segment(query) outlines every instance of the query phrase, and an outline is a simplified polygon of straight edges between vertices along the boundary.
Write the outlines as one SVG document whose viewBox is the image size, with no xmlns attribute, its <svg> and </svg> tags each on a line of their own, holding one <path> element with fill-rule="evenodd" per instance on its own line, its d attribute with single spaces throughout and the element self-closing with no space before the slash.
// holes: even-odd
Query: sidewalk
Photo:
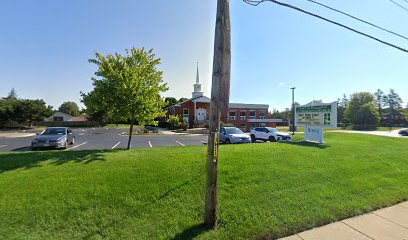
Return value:
<svg viewBox="0 0 408 240">
<path fill-rule="evenodd" d="M 327 225 L 280 239 L 281 240 L 348 240 L 408 240 L 408 201 L 390 207 L 378 210 L 374 212 L 344 220 Z"/>
</svg>

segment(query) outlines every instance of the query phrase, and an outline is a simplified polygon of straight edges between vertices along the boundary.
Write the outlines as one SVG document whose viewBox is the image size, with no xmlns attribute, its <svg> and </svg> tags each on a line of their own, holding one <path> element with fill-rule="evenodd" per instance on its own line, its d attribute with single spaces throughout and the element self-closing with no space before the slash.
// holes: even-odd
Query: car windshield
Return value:
<svg viewBox="0 0 408 240">
<path fill-rule="evenodd" d="M 48 128 L 50 129 L 46 129 L 41 135 L 65 135 L 65 129 L 63 128 Z"/>
<path fill-rule="evenodd" d="M 279 132 L 279 130 L 275 128 L 268 128 L 270 127 L 266 128 L 269 130 L 267 131 L 274 133 Z"/>
<path fill-rule="evenodd" d="M 243 134 L 243 133 L 240 129 L 236 128 L 226 128 L 227 135 L 228 134 Z"/>
</svg>

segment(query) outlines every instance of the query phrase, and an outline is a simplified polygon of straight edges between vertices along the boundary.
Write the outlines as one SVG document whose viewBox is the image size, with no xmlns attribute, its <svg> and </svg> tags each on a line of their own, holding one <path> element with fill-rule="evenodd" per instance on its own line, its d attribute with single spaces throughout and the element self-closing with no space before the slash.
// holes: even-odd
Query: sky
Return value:
<svg viewBox="0 0 408 240">
<path fill-rule="evenodd" d="M 216 5 L 216 1 L 180 0 L 170 1 L 160 0 L 148 1 L 126 0 L 72 0 L 68 1 L 42 0 L 1 0 L 0 8 L 0 96 L 6 96 L 14 87 L 19 98 L 42 99 L 56 108 L 66 101 L 74 101 L 80 105 L 80 92 L 92 91 L 92 80 L 96 67 L 87 61 L 98 51 L 104 55 L 117 52 L 124 53 L 125 49 L 133 47 L 152 49 L 163 62 L 158 68 L 164 72 L 164 80 L 170 89 L 162 95 L 179 98 L 191 96 L 196 74 L 196 62 L 199 61 L 200 79 L 206 96 L 211 96 L 211 85 Z M 268 2 L 255 7 L 246 4 L 240 0 L 230 0 L 232 34 L 232 56 L 230 102 L 269 104 L 271 110 L 276 109 L 281 110 L 291 105 L 291 87 L 296 87 L 295 100 L 301 104 L 320 99 L 326 102 L 332 102 L 343 96 L 362 91 L 374 92 L 379 88 L 387 93 L 391 87 L 402 97 L 405 106 L 408 100 L 408 54 L 397 50 L 333 25 L 292 10 Z M 404 35 L 408 35 L 408 12 L 394 5 L 388 0 L 317 0 Z M 408 49 L 408 41 L 367 26 L 315 5 L 305 0 L 286 0 L 286 2 L 348 25 Z"/>
</svg>

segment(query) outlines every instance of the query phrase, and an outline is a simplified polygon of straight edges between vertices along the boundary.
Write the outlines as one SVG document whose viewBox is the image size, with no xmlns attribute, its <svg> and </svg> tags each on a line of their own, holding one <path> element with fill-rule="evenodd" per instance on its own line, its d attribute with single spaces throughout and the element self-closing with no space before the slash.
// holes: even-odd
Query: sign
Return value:
<svg viewBox="0 0 408 240">
<path fill-rule="evenodd" d="M 332 103 L 310 104 L 296 107 L 295 112 L 295 126 L 302 126 L 327 128 L 328 127 L 333 128 L 337 128 L 337 101 Z"/>
<path fill-rule="evenodd" d="M 322 144 L 326 142 L 324 142 L 323 128 L 319 127 L 311 127 L 308 126 L 304 127 L 304 140 L 307 141 L 312 141 L 317 142 Z"/>
</svg>

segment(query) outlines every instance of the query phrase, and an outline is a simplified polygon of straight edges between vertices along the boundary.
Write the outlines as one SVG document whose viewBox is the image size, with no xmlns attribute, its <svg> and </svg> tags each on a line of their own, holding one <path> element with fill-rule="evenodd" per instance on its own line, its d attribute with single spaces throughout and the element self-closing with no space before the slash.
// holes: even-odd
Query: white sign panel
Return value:
<svg viewBox="0 0 408 240">
<path fill-rule="evenodd" d="M 324 138 L 323 131 L 324 129 L 320 127 L 310 127 L 306 126 L 308 127 L 304 127 L 304 140 L 307 141 L 312 141 L 317 142 L 323 144 L 324 142 Z"/>
<path fill-rule="evenodd" d="M 302 126 L 327 128 L 328 127 L 333 128 L 337 128 L 337 101 L 332 103 L 310 104 L 296 107 L 295 118 L 295 126 Z"/>
</svg>

